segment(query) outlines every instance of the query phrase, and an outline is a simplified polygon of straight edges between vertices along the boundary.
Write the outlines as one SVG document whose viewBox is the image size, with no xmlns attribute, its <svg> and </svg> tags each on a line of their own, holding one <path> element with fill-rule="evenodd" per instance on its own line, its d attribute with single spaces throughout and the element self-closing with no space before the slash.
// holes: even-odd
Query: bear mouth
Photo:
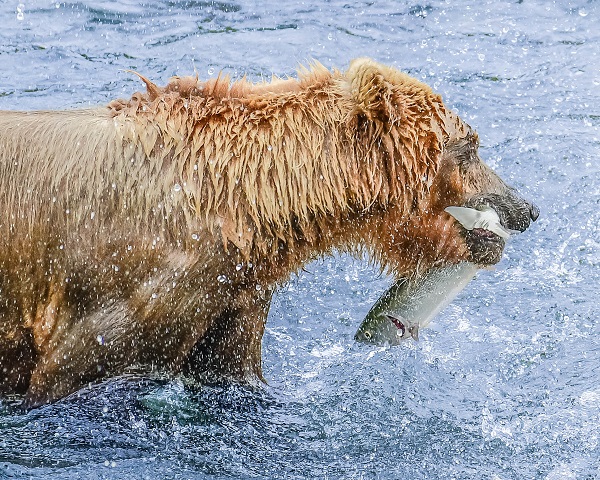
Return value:
<svg viewBox="0 0 600 480">
<path fill-rule="evenodd" d="M 506 228 L 506 223 L 501 221 L 501 216 L 490 204 L 480 205 L 479 208 L 452 206 L 447 207 L 445 211 L 453 217 L 462 227 L 461 231 L 465 239 L 470 255 L 469 261 L 477 264 L 490 265 L 498 262 L 502 255 L 506 240 L 514 232 Z"/>
<path fill-rule="evenodd" d="M 539 215 L 538 207 L 518 196 L 513 189 L 509 189 L 503 194 L 490 193 L 477 195 L 468 200 L 462 208 L 446 210 L 462 225 L 462 232 L 470 254 L 469 261 L 481 265 L 493 265 L 500 261 L 508 238 L 513 234 L 521 232 L 527 229 L 531 221 L 535 221 Z M 463 217 L 465 209 L 475 213 L 480 212 L 483 216 L 473 215 Z"/>
</svg>

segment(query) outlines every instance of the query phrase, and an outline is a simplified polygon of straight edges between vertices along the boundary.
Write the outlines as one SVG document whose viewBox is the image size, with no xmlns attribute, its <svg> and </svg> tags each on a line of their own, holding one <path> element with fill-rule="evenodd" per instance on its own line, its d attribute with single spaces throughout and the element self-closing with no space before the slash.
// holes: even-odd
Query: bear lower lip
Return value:
<svg viewBox="0 0 600 480">
<path fill-rule="evenodd" d="M 498 263 L 501 259 L 505 244 L 503 239 L 491 231 L 480 228 L 476 228 L 466 232 L 465 238 L 470 255 L 470 261 L 479 265 L 492 265 Z"/>
</svg>

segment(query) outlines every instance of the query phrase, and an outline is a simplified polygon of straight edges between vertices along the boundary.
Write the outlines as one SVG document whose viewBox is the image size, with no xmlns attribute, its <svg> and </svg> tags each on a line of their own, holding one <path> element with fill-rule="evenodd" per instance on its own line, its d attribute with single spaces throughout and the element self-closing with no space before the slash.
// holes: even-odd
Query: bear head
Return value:
<svg viewBox="0 0 600 480">
<path fill-rule="evenodd" d="M 435 266 L 468 261 L 484 266 L 495 264 L 500 260 L 505 244 L 504 238 L 484 228 L 467 229 L 446 212 L 446 207 L 459 206 L 479 210 L 494 209 L 502 227 L 511 232 L 523 232 L 540 213 L 535 205 L 523 198 L 482 161 L 478 153 L 479 141 L 478 134 L 444 105 L 440 97 L 426 85 L 403 73 L 368 59 L 356 59 L 346 73 L 347 89 L 355 104 L 352 119 L 359 154 L 369 163 L 377 162 L 387 181 L 373 187 L 382 197 L 373 202 L 374 220 L 369 225 L 370 246 L 375 256 L 394 273 L 402 276 Z"/>
</svg>

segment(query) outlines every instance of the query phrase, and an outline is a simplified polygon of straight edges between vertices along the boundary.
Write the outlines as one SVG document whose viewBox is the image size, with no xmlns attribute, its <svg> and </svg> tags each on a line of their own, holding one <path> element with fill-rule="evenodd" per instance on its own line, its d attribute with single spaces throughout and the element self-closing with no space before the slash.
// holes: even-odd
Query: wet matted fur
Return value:
<svg viewBox="0 0 600 480">
<path fill-rule="evenodd" d="M 29 406 L 54 401 L 99 378 L 135 370 L 183 373 L 201 380 L 251 381 L 261 378 L 261 339 L 273 289 L 309 260 L 335 250 L 366 251 L 385 268 L 399 276 L 472 257 L 463 230 L 442 210 L 448 205 L 464 205 L 472 198 L 490 193 L 501 196 L 510 190 L 477 157 L 477 137 L 429 87 L 396 70 L 367 59 L 357 59 L 346 72 L 330 71 L 317 63 L 300 71 L 297 79 L 275 79 L 270 83 L 232 82 L 225 76 L 203 82 L 194 77 L 174 78 L 162 89 L 143 77 L 147 90 L 101 108 L 65 111 L 0 112 L 0 211 L 6 212 L 0 222 L 0 359 L 3 391 L 26 392 Z"/>
</svg>

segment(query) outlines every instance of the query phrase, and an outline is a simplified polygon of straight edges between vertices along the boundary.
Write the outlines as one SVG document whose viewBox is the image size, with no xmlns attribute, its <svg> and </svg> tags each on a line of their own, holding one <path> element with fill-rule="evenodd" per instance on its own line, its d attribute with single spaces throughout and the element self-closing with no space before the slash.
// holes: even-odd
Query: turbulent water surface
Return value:
<svg viewBox="0 0 600 480">
<path fill-rule="evenodd" d="M 98 0 L 94 1 L 4 0 L 0 4 L 0 109 L 55 109 L 101 104 L 143 88 L 138 78 L 125 70 L 135 70 L 162 84 L 175 74 L 215 75 L 222 70 L 237 78 L 246 73 L 254 79 L 293 74 L 299 64 L 315 59 L 330 67 L 345 68 L 352 57 L 369 56 L 404 70 L 433 86 L 481 134 L 481 154 L 506 180 L 539 205 L 543 214 L 530 230 L 510 241 L 504 259 L 495 269 L 481 273 L 420 337 L 399 347 L 375 349 L 354 343 L 353 335 L 365 313 L 391 281 L 367 262 L 340 255 L 313 263 L 281 289 L 274 301 L 264 340 L 264 367 L 270 385 L 257 392 L 235 387 L 189 391 L 177 381 L 121 378 L 105 382 L 59 403 L 24 413 L 14 407 L 17 400 L 3 399 L 0 404 L 0 478 L 186 478 L 545 479 L 600 479 L 600 339 L 598 292 L 600 273 L 600 13 L 597 2 L 481 0 L 477 2 L 411 1 L 168 1 Z"/>
</svg>

